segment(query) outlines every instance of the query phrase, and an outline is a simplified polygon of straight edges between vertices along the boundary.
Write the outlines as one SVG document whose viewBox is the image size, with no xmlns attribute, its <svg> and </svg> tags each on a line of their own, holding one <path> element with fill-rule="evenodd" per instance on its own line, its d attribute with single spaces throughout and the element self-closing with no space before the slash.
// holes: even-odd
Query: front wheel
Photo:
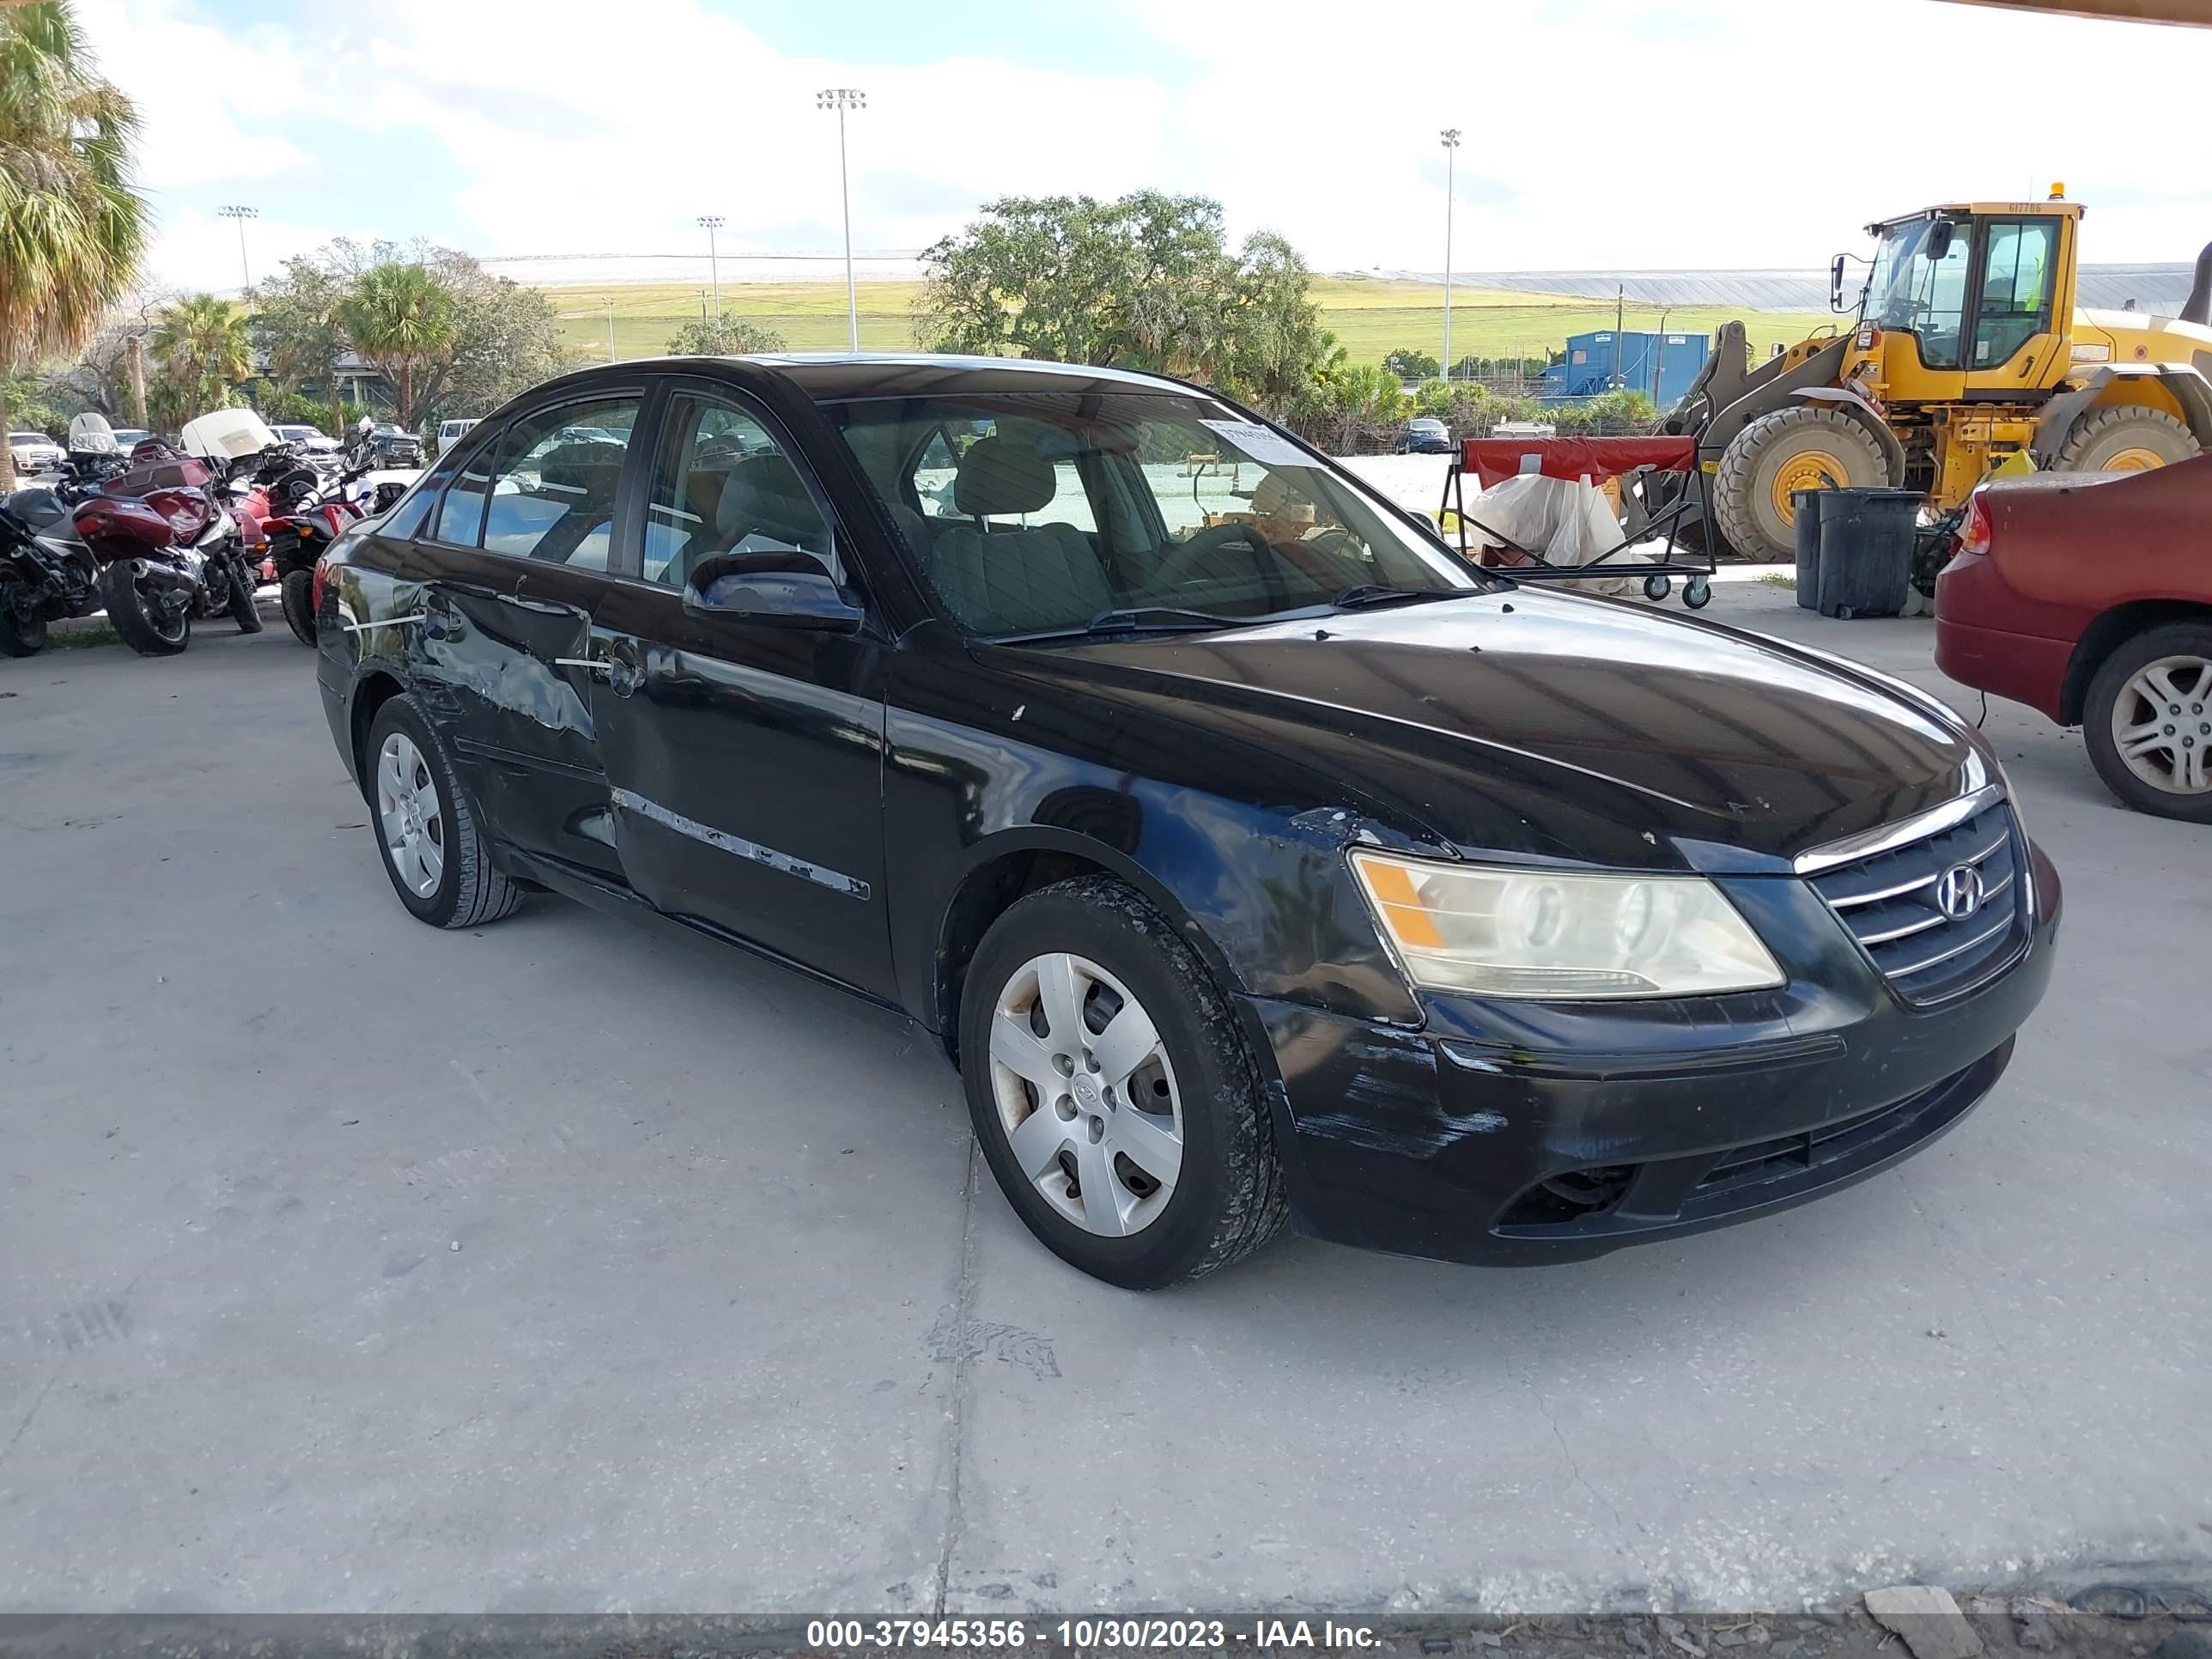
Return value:
<svg viewBox="0 0 2212 1659">
<path fill-rule="evenodd" d="M 264 630 L 264 623 L 258 611 L 255 598 L 256 587 L 253 568 L 242 551 L 228 558 L 227 568 L 228 585 L 228 612 L 242 634 L 256 634 Z"/>
<path fill-rule="evenodd" d="M 2092 681 L 2083 714 L 2085 745 L 2101 779 L 2121 801 L 2147 813 L 2196 823 L 2212 823 L 2212 624 L 2183 623 L 2152 629 L 2127 641 L 2105 659 Z"/>
<path fill-rule="evenodd" d="M 311 571 L 295 570 L 286 574 L 280 580 L 280 604 L 284 618 L 294 635 L 302 643 L 313 647 L 317 643 L 317 625 L 313 606 L 313 578 Z"/>
<path fill-rule="evenodd" d="M 1155 1289 L 1214 1272 L 1259 1248 L 1281 1227 L 1285 1212 L 1273 1128 L 1259 1075 L 1231 1011 L 1201 962 L 1140 895 L 1108 877 L 1090 877 L 1048 886 L 1024 898 L 997 919 L 974 954 L 962 998 L 961 1054 L 964 1088 L 980 1146 L 1004 1194 L 1034 1236 L 1064 1260 L 1094 1277 L 1129 1289 Z"/>
<path fill-rule="evenodd" d="M 1743 556 L 1757 561 L 1784 562 L 1795 558 L 1795 493 L 1801 489 L 1882 487 L 1896 483 L 1883 444 L 1863 419 L 1832 406 L 1801 403 L 1763 416 L 1743 428 L 1724 449 L 1712 486 L 1712 509 L 1728 543 Z"/>
<path fill-rule="evenodd" d="M 180 653 L 190 643 L 191 605 L 160 595 L 149 596 L 133 577 L 131 560 L 120 560 L 108 566 L 101 579 L 102 596 L 108 620 L 124 643 L 142 656 L 163 656 Z"/>
</svg>

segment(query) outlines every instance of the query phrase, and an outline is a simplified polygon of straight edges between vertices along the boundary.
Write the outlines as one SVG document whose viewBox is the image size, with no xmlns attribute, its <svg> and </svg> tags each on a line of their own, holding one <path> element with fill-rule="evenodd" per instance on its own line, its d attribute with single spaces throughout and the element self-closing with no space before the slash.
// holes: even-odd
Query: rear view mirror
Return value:
<svg viewBox="0 0 2212 1659">
<path fill-rule="evenodd" d="M 1923 256 L 1929 263 L 1937 263 L 1944 259 L 1952 248 L 1957 227 L 1954 222 L 1947 220 L 1936 220 L 1928 235 Z"/>
<path fill-rule="evenodd" d="M 1843 300 L 1846 255 L 1839 252 L 1833 258 L 1831 269 L 1831 308 L 1832 312 L 1840 312 L 1844 309 Z"/>
<path fill-rule="evenodd" d="M 838 585 L 821 562 L 802 553 L 720 555 L 704 560 L 690 572 L 683 593 L 686 611 L 760 625 L 845 633 L 858 631 L 866 613 Z"/>
</svg>

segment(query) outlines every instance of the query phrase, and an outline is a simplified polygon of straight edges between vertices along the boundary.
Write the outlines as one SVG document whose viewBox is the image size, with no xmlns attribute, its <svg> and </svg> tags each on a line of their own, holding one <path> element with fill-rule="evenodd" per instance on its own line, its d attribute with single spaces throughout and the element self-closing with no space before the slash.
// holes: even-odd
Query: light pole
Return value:
<svg viewBox="0 0 2212 1659">
<path fill-rule="evenodd" d="M 720 316 L 718 264 L 715 244 L 715 232 L 726 223 L 724 216 L 718 215 L 700 216 L 696 221 L 697 224 L 707 230 L 709 240 L 710 262 L 710 276 L 714 295 L 714 316 L 717 321 Z"/>
<path fill-rule="evenodd" d="M 1651 396 L 1656 406 L 1659 401 L 1663 365 L 1663 352 L 1666 343 L 1666 323 L 1672 307 L 1667 307 L 1661 309 L 1658 327 L 1652 349 Z"/>
<path fill-rule="evenodd" d="M 1440 131 L 1441 143 L 1447 154 L 1447 187 L 1443 339 L 1443 374 L 1447 383 L 1452 377 L 1450 337 L 1452 264 L 1452 217 L 1455 187 L 1455 153 L 1461 140 L 1460 129 L 1446 129 Z"/>
<path fill-rule="evenodd" d="M 228 204 L 218 208 L 216 216 L 235 221 L 238 226 L 243 283 L 242 294 L 252 313 L 252 301 L 246 235 L 246 221 L 258 217 L 258 210 L 252 206 Z"/>
<path fill-rule="evenodd" d="M 865 109 L 865 95 L 861 89 L 834 87 L 817 93 L 817 109 L 836 111 L 838 120 L 841 188 L 843 217 L 845 259 L 848 307 L 848 329 L 851 350 L 859 351 L 856 295 L 853 271 L 848 178 L 846 155 L 846 111 Z"/>
<path fill-rule="evenodd" d="M 611 295 L 603 301 L 606 313 L 608 337 L 608 349 L 610 364 L 617 361 L 615 337 L 615 302 Z"/>
</svg>

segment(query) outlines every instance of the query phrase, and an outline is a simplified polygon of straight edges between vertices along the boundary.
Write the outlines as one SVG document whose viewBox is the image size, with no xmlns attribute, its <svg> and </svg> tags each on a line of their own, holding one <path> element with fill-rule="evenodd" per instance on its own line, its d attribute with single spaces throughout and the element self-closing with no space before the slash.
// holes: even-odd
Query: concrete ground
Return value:
<svg viewBox="0 0 2212 1659">
<path fill-rule="evenodd" d="M 2148 1559 L 2181 1576 L 2212 1558 L 2212 831 L 2130 814 L 2106 798 L 2074 737 L 2008 706 L 1989 710 L 2031 825 L 2064 872 L 2069 905 L 2057 981 L 2002 1087 L 1958 1132 L 1898 1171 L 1784 1217 L 1574 1267 L 1485 1273 L 1291 1242 L 1194 1289 L 1139 1297 L 1082 1279 L 1030 1241 L 973 1158 L 956 1078 L 921 1037 L 732 952 L 677 945 L 551 898 L 480 933 L 434 933 L 394 902 L 316 706 L 309 657 L 276 622 L 257 638 L 209 625 L 181 659 L 143 661 L 108 645 L 0 665 L 0 1610 L 792 1610 L 1207 1607 L 1782 1607 L 1900 1578 L 1977 1583 Z M 1772 586 L 1730 583 L 1708 612 L 1861 656 L 1978 706 L 1930 670 L 1924 623 L 1822 623 Z"/>
</svg>

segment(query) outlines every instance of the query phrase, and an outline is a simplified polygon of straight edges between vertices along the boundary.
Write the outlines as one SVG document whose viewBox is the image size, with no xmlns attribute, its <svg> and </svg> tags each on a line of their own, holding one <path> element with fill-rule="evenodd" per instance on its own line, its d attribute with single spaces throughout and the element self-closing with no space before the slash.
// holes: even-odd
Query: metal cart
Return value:
<svg viewBox="0 0 2212 1659">
<path fill-rule="evenodd" d="M 1439 514 L 1454 515 L 1462 557 L 1476 562 L 1468 533 L 1470 525 L 1484 532 L 1484 562 L 1508 568 L 1516 580 L 1572 580 L 1642 577 L 1646 597 L 1663 601 L 1677 576 L 1684 578 L 1683 604 L 1694 610 L 1709 603 L 1715 566 L 1711 552 L 1687 558 L 1675 544 L 1678 532 L 1691 522 L 1705 523 L 1705 479 L 1693 437 L 1662 435 L 1644 437 L 1492 438 L 1462 440 L 1459 462 L 1448 474 Z M 1583 565 L 1560 565 L 1468 514 L 1462 479 L 1471 472 L 1485 489 L 1513 477 L 1534 473 L 1569 482 L 1620 480 L 1623 535 L 1620 542 Z M 1667 559 L 1613 562 L 1615 556 L 1656 535 L 1668 538 Z M 1641 485 L 1667 474 L 1681 475 L 1656 514 L 1648 508 Z M 1486 555 L 1489 543 L 1501 544 L 1509 557 L 1493 561 Z"/>
</svg>

